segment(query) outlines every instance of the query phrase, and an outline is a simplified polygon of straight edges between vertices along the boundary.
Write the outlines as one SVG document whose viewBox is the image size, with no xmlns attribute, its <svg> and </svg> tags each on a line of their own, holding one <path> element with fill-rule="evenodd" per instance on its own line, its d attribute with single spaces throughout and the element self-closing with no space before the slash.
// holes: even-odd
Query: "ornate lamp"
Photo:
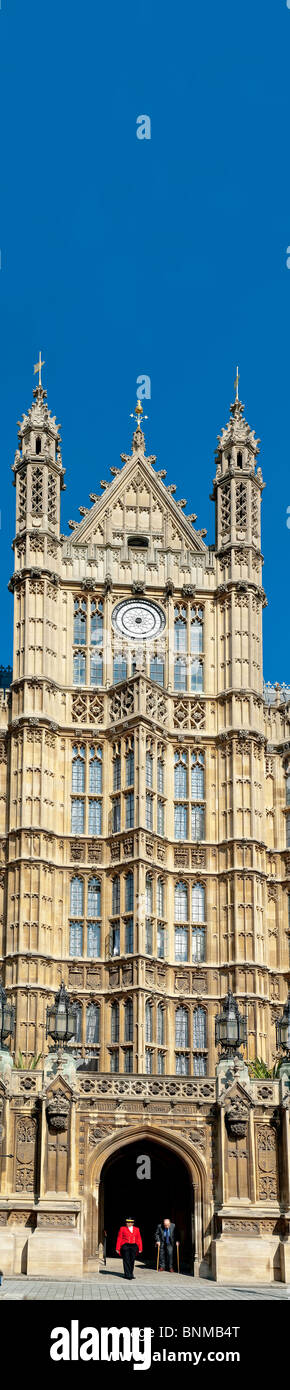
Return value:
<svg viewBox="0 0 290 1390">
<path fill-rule="evenodd" d="M 15 1008 L 7 999 L 6 992 L 1 982 L 0 984 L 0 1050 L 3 1051 L 3 1042 L 10 1034 L 12 1035 L 14 1031 L 15 1019 Z"/>
<path fill-rule="evenodd" d="M 215 1041 L 216 1045 L 220 1045 L 222 1049 L 222 1055 L 230 1057 L 236 1057 L 240 1045 L 245 1045 L 247 1038 L 247 1025 L 245 1015 L 241 1015 L 236 1001 L 230 989 L 219 1015 L 216 1016 L 215 1023 Z"/>
<path fill-rule="evenodd" d="M 277 1019 L 276 1024 L 276 1037 L 277 1051 L 281 1048 L 286 1053 L 287 1061 L 290 1061 L 290 990 L 289 990 L 287 1002 L 285 1004 L 282 1016 Z"/>
<path fill-rule="evenodd" d="M 58 1061 L 61 1058 L 65 1044 L 76 1037 L 77 1028 L 76 1005 L 72 1003 L 62 981 L 59 991 L 56 994 L 52 1006 L 47 1006 L 46 1019 L 46 1037 L 51 1036 L 57 1045 L 58 1051 Z"/>
</svg>

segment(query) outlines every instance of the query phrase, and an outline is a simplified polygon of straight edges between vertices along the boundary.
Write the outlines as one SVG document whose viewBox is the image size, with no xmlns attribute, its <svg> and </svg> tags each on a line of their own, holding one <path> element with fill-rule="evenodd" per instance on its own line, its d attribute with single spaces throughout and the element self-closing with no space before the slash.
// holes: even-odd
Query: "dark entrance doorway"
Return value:
<svg viewBox="0 0 290 1390">
<path fill-rule="evenodd" d="M 142 1138 L 122 1148 L 108 1159 L 102 1170 L 100 1200 L 100 1239 L 103 1240 L 103 1231 L 107 1231 L 107 1256 L 114 1256 L 118 1229 L 128 1216 L 133 1216 L 141 1232 L 145 1262 L 154 1266 L 156 1260 L 155 1233 L 157 1225 L 164 1217 L 168 1217 L 175 1223 L 180 1242 L 180 1267 L 193 1272 L 193 1189 L 188 1170 L 185 1164 L 173 1151 L 162 1144 Z M 138 1177 L 145 1170 L 149 1176 Z"/>
</svg>

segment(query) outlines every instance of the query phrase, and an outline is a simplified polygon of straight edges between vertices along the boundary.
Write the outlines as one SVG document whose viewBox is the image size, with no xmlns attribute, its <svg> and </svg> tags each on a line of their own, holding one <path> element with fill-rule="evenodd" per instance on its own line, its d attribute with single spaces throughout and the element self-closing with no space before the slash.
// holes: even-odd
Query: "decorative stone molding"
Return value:
<svg viewBox="0 0 290 1390">
<path fill-rule="evenodd" d="M 69 1114 L 70 1108 L 70 1103 L 67 1097 L 60 1092 L 58 1092 L 53 1099 L 49 1099 L 46 1106 L 46 1113 L 49 1130 L 53 1133 L 60 1133 L 66 1131 L 68 1127 Z"/>
<path fill-rule="evenodd" d="M 241 1099 L 235 1098 L 231 1098 L 225 1108 L 225 1121 L 227 1130 L 229 1137 L 234 1139 L 245 1138 L 247 1129 L 247 1125 L 249 1117 L 249 1108 Z"/>
</svg>

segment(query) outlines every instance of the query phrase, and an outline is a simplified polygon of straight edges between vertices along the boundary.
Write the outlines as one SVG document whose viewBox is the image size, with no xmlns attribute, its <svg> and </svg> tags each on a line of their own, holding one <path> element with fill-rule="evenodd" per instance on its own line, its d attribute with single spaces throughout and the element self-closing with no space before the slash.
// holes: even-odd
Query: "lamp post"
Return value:
<svg viewBox="0 0 290 1390">
<path fill-rule="evenodd" d="M 287 1002 L 285 1004 L 283 1014 L 276 1020 L 276 1042 L 278 1052 L 281 1048 L 285 1054 L 285 1062 L 290 1064 L 290 990 L 289 990 Z"/>
<path fill-rule="evenodd" d="M 238 1051 L 239 1045 L 245 1045 L 247 1040 L 247 1027 L 246 1016 L 241 1014 L 239 1010 L 238 1005 L 231 991 L 229 990 L 220 1014 L 216 1016 L 215 1023 L 215 1040 L 216 1046 L 221 1046 L 222 1051 L 221 1055 L 230 1058 L 234 1058 L 241 1055 Z"/>
<path fill-rule="evenodd" d="M 46 1037 L 51 1036 L 57 1045 L 57 1058 L 58 1066 L 62 1062 L 65 1044 L 76 1037 L 77 1026 L 76 1011 L 76 1005 L 72 1003 L 62 981 L 59 991 L 56 993 L 53 1004 L 47 1007 L 46 1018 Z"/>
<path fill-rule="evenodd" d="M 10 1034 L 12 1035 L 14 1031 L 15 1019 L 15 1008 L 7 999 L 6 992 L 1 982 L 0 985 L 0 1051 L 7 1051 L 3 1046 L 4 1041 Z"/>
</svg>

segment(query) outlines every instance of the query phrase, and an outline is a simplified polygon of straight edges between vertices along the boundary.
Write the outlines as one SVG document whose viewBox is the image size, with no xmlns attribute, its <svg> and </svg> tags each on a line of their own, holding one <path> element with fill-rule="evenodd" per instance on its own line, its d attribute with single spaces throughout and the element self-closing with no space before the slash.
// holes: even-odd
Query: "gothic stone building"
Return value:
<svg viewBox="0 0 290 1390">
<path fill-rule="evenodd" d="M 131 451 L 101 484 L 67 538 L 60 531 L 60 497 L 64 483 L 59 428 L 49 412 L 40 375 L 30 410 L 23 416 L 13 470 L 16 499 L 15 569 L 10 584 L 14 599 L 13 675 L 9 692 L 1 691 L 1 933 L 2 981 L 17 1010 L 13 1050 L 21 1049 L 27 1070 L 10 1069 L 1 1056 L 0 1105 L 5 1154 L 0 1161 L 0 1263 L 6 1270 L 79 1272 L 97 1267 L 106 1227 L 110 1253 L 129 1195 L 145 1237 L 145 1255 L 153 1258 L 155 1222 L 168 1211 L 180 1227 L 183 1266 L 220 1279 L 285 1279 L 289 1260 L 289 1090 L 286 1079 L 249 1082 L 248 1073 L 234 1068 L 216 1076 L 215 1017 L 229 986 L 248 1019 L 248 1057 L 262 1056 L 270 1067 L 275 1055 L 275 1020 L 285 1001 L 289 976 L 289 916 L 290 890 L 289 690 L 264 688 L 262 662 L 262 567 L 260 515 L 263 484 L 256 439 L 237 395 L 218 443 L 214 481 L 215 543 L 209 546 L 162 469 L 145 452 L 141 406 L 138 402 Z M 62 980 L 77 1005 L 77 1038 L 70 1061 L 51 1070 L 46 1039 L 46 1010 Z M 28 1070 L 35 1053 L 41 1055 L 36 1069 Z"/>
</svg>

